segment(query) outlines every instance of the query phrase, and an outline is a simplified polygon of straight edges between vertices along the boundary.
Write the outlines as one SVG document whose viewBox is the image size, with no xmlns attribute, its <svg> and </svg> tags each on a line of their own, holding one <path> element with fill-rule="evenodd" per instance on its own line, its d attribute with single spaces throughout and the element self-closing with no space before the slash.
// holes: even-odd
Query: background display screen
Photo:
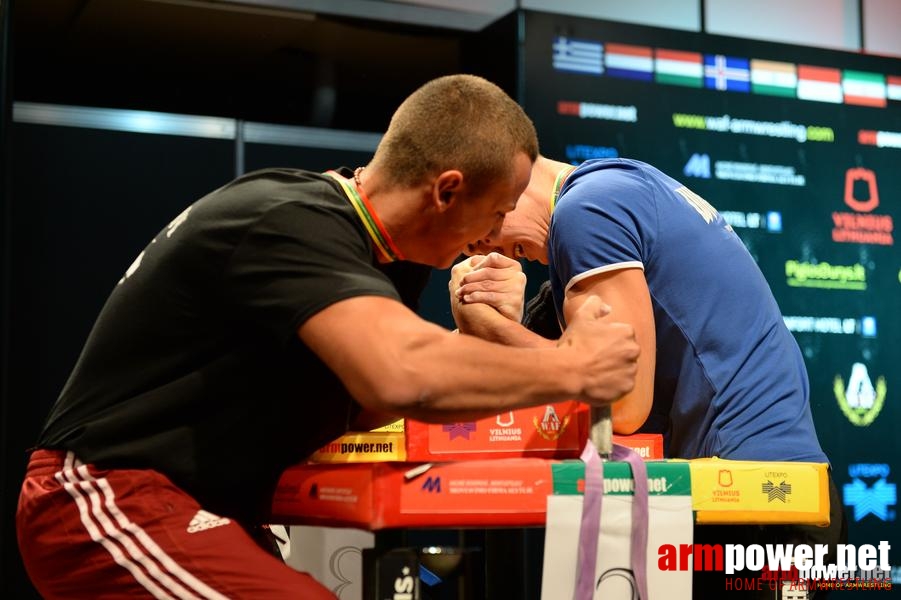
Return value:
<svg viewBox="0 0 901 600">
<path fill-rule="evenodd" d="M 522 62 L 524 107 L 535 122 L 544 155 L 576 164 L 590 158 L 624 157 L 647 161 L 686 185 L 716 207 L 743 240 L 770 284 L 786 322 L 802 349 L 810 375 L 812 408 L 821 443 L 831 459 L 834 477 L 847 506 L 852 543 L 901 542 L 896 514 L 901 458 L 897 436 L 899 379 L 894 370 L 901 362 L 901 247 L 895 227 L 901 203 L 901 65 L 898 60 L 833 51 L 529 12 L 525 13 Z"/>
</svg>

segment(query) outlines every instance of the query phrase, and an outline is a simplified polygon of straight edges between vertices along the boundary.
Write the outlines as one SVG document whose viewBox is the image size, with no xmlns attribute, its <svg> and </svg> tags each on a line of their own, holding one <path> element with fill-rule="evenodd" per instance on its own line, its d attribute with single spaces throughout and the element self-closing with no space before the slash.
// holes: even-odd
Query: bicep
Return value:
<svg viewBox="0 0 901 600">
<path fill-rule="evenodd" d="M 385 397 L 390 398 L 404 383 L 404 363 L 402 359 L 405 349 L 445 332 L 442 328 L 421 319 L 399 301 L 381 296 L 356 296 L 330 305 L 307 319 L 298 329 L 298 335 L 303 343 L 324 362 L 329 369 L 336 374 L 354 398 L 366 409 L 386 413 Z"/>
<path fill-rule="evenodd" d="M 612 308 L 609 318 L 616 321 L 631 323 L 636 328 L 649 326 L 652 331 L 654 324 L 649 292 L 643 270 L 638 268 L 621 268 L 600 273 L 579 281 L 567 289 L 564 302 L 564 314 L 567 322 L 589 296 L 597 295 Z"/>
<path fill-rule="evenodd" d="M 604 319 L 632 324 L 641 350 L 639 357 L 635 388 L 620 401 L 613 405 L 614 427 L 618 433 L 631 433 L 642 425 L 650 412 L 653 399 L 654 370 L 656 365 L 656 337 L 652 303 L 643 270 L 638 268 L 623 268 L 596 274 L 578 282 L 567 290 L 564 302 L 564 314 L 567 322 L 589 296 L 596 295 L 611 307 L 611 313 Z"/>
</svg>

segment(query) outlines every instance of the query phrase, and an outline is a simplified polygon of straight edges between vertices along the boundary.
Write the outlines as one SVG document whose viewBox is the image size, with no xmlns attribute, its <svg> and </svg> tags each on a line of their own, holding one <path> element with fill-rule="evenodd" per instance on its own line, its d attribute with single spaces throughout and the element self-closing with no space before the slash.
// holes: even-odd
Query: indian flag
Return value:
<svg viewBox="0 0 901 600">
<path fill-rule="evenodd" d="M 756 59 L 750 59 L 752 91 L 755 93 L 791 97 L 795 97 L 798 80 L 795 64 Z"/>
<path fill-rule="evenodd" d="M 897 76 L 887 76 L 887 97 L 892 100 L 901 101 L 901 77 Z"/>
<path fill-rule="evenodd" d="M 612 76 L 647 81 L 651 81 L 653 68 L 652 59 L 652 51 L 650 47 L 636 46 L 623 44 L 607 43 L 604 59 L 607 74 Z"/>
<path fill-rule="evenodd" d="M 837 69 L 803 65 L 798 65 L 798 78 L 797 97 L 801 99 L 834 103 L 842 103 L 843 99 L 841 72 Z"/>
<path fill-rule="evenodd" d="M 703 72 L 702 57 L 700 53 L 663 49 L 656 49 L 654 61 L 655 79 L 657 83 L 680 85 L 700 88 L 703 84 Z"/>
<path fill-rule="evenodd" d="M 843 72 L 842 84 L 845 102 L 851 104 L 880 107 L 885 107 L 887 103 L 886 98 L 886 88 L 884 76 L 881 74 L 849 70 Z"/>
</svg>

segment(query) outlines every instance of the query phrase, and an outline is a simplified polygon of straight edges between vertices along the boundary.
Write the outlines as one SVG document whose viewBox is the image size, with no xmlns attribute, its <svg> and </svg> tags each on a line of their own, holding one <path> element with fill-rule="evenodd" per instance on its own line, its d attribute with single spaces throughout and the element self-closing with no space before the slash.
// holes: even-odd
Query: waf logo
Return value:
<svg viewBox="0 0 901 600">
<path fill-rule="evenodd" d="M 884 376 L 878 377 L 874 386 L 866 366 L 862 363 L 854 363 L 846 387 L 840 374 L 835 376 L 834 383 L 834 392 L 840 408 L 848 420 L 856 426 L 869 426 L 878 416 L 884 405 L 887 388 Z"/>
<path fill-rule="evenodd" d="M 889 509 L 897 504 L 897 485 L 887 481 L 891 467 L 887 464 L 851 464 L 848 469 L 851 482 L 843 485 L 843 499 L 846 506 L 853 509 L 853 521 L 859 521 L 870 514 L 883 521 L 895 521 L 896 511 Z"/>
<path fill-rule="evenodd" d="M 552 405 L 545 406 L 545 412 L 540 422 L 536 416 L 532 419 L 534 427 L 540 436 L 546 440 L 553 441 L 559 439 L 566 429 L 570 421 L 570 416 L 568 415 L 561 420 Z"/>
<path fill-rule="evenodd" d="M 856 243 L 893 246 L 893 221 L 891 215 L 883 215 L 871 214 L 880 204 L 876 175 L 873 171 L 865 168 L 851 168 L 846 171 L 844 191 L 844 203 L 855 212 L 832 212 L 833 223 L 832 240 L 838 243 Z"/>
</svg>

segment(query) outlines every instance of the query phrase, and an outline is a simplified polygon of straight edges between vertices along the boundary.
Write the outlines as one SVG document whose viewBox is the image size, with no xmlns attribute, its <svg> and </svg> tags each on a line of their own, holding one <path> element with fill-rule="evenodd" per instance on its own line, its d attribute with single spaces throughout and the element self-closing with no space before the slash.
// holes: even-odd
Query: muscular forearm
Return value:
<svg viewBox="0 0 901 600">
<path fill-rule="evenodd" d="M 539 338 L 543 347 L 527 348 L 493 348 L 482 340 L 466 335 L 451 336 L 426 343 L 417 348 L 410 348 L 404 363 L 406 371 L 401 377 L 408 378 L 418 395 L 413 398 L 394 397 L 399 406 L 391 410 L 427 422 L 438 422 L 476 419 L 515 409 L 578 398 L 582 394 L 577 379 L 563 374 L 575 359 L 570 349 L 557 349 L 553 342 Z"/>
<path fill-rule="evenodd" d="M 611 402 L 632 388 L 638 348 L 631 327 L 601 323 L 599 303 L 589 306 L 576 326 L 570 328 L 558 344 L 536 348 L 513 348 L 491 343 L 468 335 L 458 335 L 419 319 L 398 302 L 381 298 L 354 298 L 334 304 L 308 320 L 299 332 L 302 339 L 342 381 L 357 401 L 367 410 L 435 422 L 468 420 L 519 408 L 572 399 L 602 404 Z"/>
<path fill-rule="evenodd" d="M 455 308 L 454 313 L 460 332 L 476 336 L 486 340 L 506 345 L 527 348 L 533 348 L 552 347 L 556 345 L 554 341 L 546 339 L 530 331 L 519 323 L 507 318 L 492 307 L 482 303 L 468 304 L 461 303 Z"/>
</svg>

